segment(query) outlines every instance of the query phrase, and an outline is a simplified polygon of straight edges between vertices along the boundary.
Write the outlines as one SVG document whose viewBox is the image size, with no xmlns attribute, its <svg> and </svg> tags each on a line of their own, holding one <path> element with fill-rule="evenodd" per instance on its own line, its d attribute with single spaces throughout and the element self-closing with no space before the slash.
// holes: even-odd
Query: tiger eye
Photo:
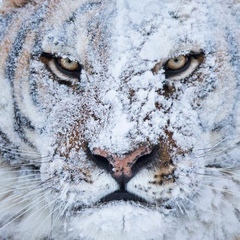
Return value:
<svg viewBox="0 0 240 240">
<path fill-rule="evenodd" d="M 182 55 L 179 56 L 174 58 L 169 59 L 166 65 L 167 69 L 172 70 L 178 70 L 182 68 L 186 65 L 188 58 L 186 56 Z"/>
<path fill-rule="evenodd" d="M 79 64 L 78 61 L 72 60 L 68 58 L 59 58 L 58 62 L 61 67 L 65 70 L 70 71 L 74 71 L 78 69 L 79 68 Z"/>
</svg>

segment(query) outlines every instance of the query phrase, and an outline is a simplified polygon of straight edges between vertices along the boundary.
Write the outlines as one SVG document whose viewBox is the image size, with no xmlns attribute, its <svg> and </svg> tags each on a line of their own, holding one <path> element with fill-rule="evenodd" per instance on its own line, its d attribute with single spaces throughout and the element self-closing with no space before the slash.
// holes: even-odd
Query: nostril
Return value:
<svg viewBox="0 0 240 240">
<path fill-rule="evenodd" d="M 152 151 L 147 154 L 143 155 L 144 156 L 139 157 L 132 167 L 132 174 L 134 175 L 140 170 L 144 168 L 148 168 L 146 167 L 151 164 L 153 162 L 155 153 L 156 153 L 156 148 L 153 148 Z"/>
<path fill-rule="evenodd" d="M 88 155 L 91 160 L 100 168 L 106 170 L 108 172 L 112 172 L 113 167 L 109 161 L 105 157 L 95 154 L 92 153 L 90 149 L 88 151 Z"/>
</svg>

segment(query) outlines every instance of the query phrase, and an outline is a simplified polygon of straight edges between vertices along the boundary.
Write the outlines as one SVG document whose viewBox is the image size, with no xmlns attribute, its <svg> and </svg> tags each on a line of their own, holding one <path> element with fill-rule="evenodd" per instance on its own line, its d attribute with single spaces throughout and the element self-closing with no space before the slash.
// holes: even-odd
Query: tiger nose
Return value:
<svg viewBox="0 0 240 240">
<path fill-rule="evenodd" d="M 129 179 L 133 176 L 133 166 L 137 164 L 135 163 L 142 157 L 151 153 L 154 147 L 142 145 L 136 149 L 122 156 L 118 156 L 117 154 L 113 154 L 103 149 L 99 148 L 95 148 L 92 150 L 92 154 L 96 155 L 94 156 L 99 156 L 106 159 L 110 164 L 112 168 L 112 176 L 117 179 L 121 178 L 122 177 Z M 101 159 L 98 160 L 101 161 Z"/>
</svg>

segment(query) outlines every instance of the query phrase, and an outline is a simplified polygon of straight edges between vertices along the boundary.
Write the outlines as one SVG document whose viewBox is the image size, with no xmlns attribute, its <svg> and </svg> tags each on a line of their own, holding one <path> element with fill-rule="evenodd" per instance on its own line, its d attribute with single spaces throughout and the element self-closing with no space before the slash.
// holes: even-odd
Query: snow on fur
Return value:
<svg viewBox="0 0 240 240">
<path fill-rule="evenodd" d="M 136 0 L 90 1 L 86 0 L 54 1 L 14 1 L 4 0 L 2 6 L 0 25 L 0 89 L 0 239 L 95 239 L 137 239 L 141 240 L 180 239 L 235 239 L 240 236 L 240 162 L 239 158 L 240 126 L 239 82 L 240 78 L 240 2 L 236 0 L 214 0 L 210 2 L 205 0 L 149 0 L 142 2 Z M 116 158 L 122 158 L 144 144 L 153 147 L 157 153 L 152 152 L 152 162 L 142 168 L 126 183 L 119 184 L 113 176 L 114 168 L 100 167 L 92 160 L 94 149 L 102 149 Z M 186 56 L 199 53 L 205 59 L 199 64 L 195 58 L 185 71 L 172 77 L 166 77 L 164 66 L 169 59 L 182 55 Z M 79 80 L 68 76 L 60 71 L 55 60 L 44 59 L 43 53 L 51 54 L 53 59 L 64 57 L 78 61 L 83 67 Z M 106 203 L 100 201 L 109 194 L 123 189 L 143 199 L 145 203 L 117 200 Z M 157 159 L 166 148 L 168 153 Z M 162 163 L 167 158 L 167 165 Z"/>
</svg>

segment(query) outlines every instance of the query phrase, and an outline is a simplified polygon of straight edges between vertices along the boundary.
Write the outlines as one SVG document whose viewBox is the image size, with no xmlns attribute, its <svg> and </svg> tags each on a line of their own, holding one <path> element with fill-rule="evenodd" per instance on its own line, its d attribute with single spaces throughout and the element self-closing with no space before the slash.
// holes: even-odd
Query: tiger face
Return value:
<svg viewBox="0 0 240 240">
<path fill-rule="evenodd" d="M 239 56 L 240 40 L 240 2 L 236 0 L 225 1 L 215 0 L 210 3 L 204 0 L 196 1 L 179 1 L 151 0 L 141 3 L 134 0 L 108 1 L 73 0 L 69 1 L 15 1 L 5 0 L 2 4 L 1 24 L 0 95 L 0 238 L 5 239 L 127 239 L 237 239 L 240 235 L 240 203 L 239 116 L 240 106 L 239 101 L 240 61 Z"/>
</svg>

